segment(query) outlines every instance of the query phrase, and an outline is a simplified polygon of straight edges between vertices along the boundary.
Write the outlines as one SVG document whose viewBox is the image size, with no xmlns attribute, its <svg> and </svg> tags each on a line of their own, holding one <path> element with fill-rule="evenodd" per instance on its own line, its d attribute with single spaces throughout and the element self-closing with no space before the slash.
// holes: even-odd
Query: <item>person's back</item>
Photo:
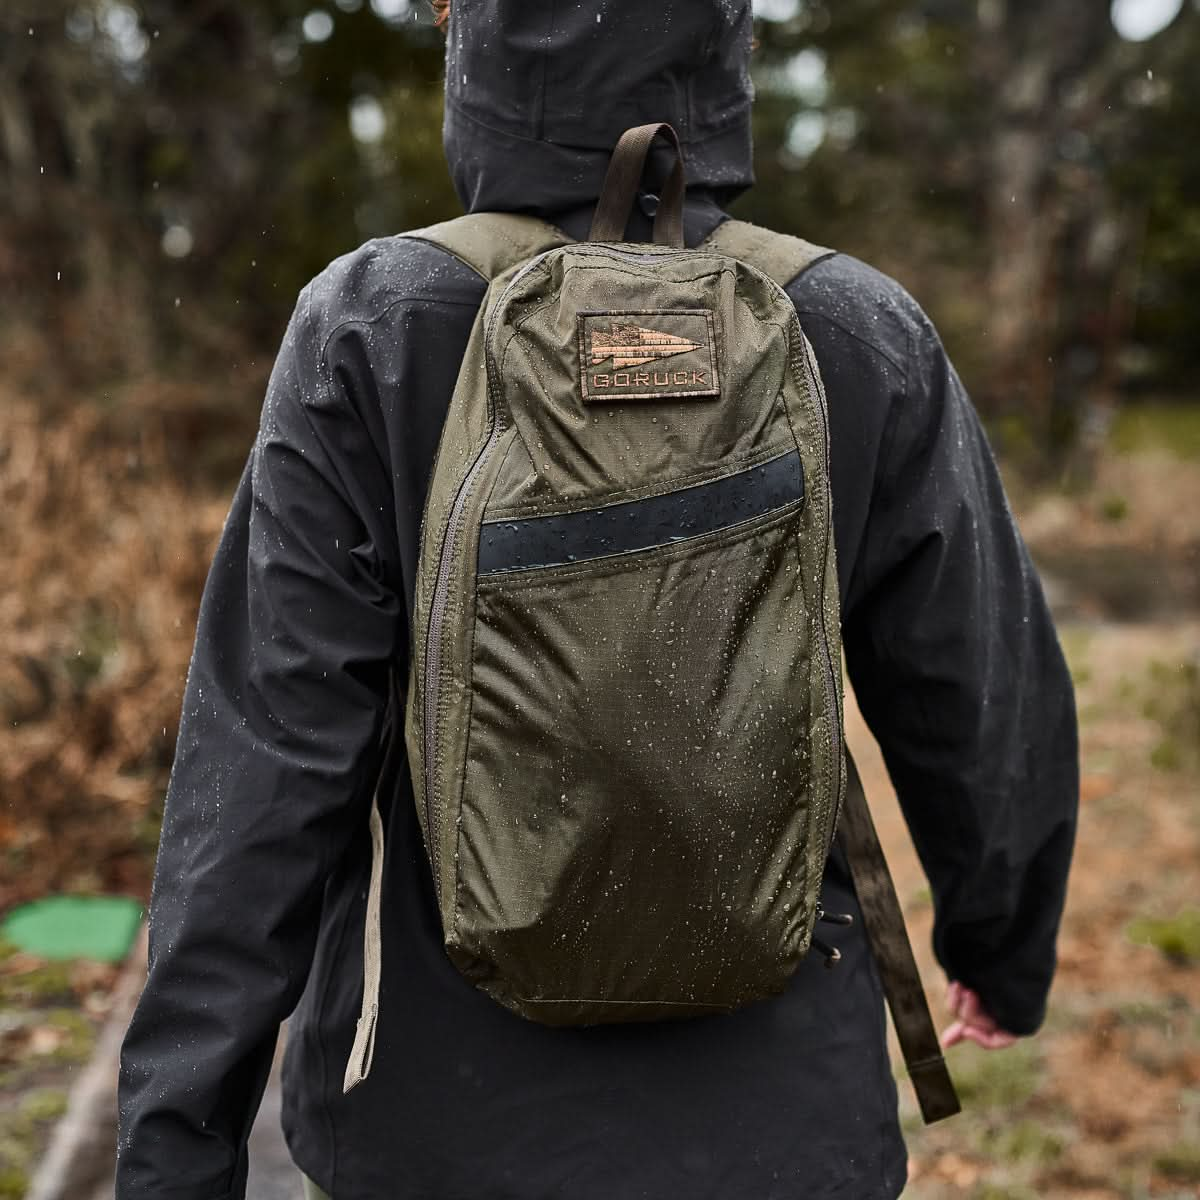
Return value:
<svg viewBox="0 0 1200 1200">
<path fill-rule="evenodd" d="M 285 1126 L 296 1163 L 336 1200 L 744 1198 L 896 1197 L 906 1177 L 879 983 L 859 924 L 834 934 L 843 962 L 827 972 L 815 956 L 802 963 L 785 994 L 720 1018 L 561 1030 L 521 1020 L 469 985 L 446 958 L 400 731 L 420 521 L 435 449 L 485 281 L 463 262 L 428 242 L 400 235 L 373 240 L 333 262 L 301 293 L 271 379 L 260 428 L 205 589 L 156 875 L 150 979 L 124 1047 L 118 1198 L 230 1199 L 244 1194 L 247 1136 L 281 1020 L 293 1010 L 285 1069 Z M 1036 577 L 1015 529 L 980 425 L 924 313 L 896 283 L 840 253 L 813 264 L 786 288 L 822 369 L 831 423 L 833 503 L 847 668 L 859 703 L 881 745 L 934 893 L 937 957 L 1005 1031 L 1033 1033 L 1043 1016 L 1073 834 L 1076 790 L 1075 727 L 1070 686 Z M 469 211 L 530 211 L 585 239 L 612 143 L 626 126 L 666 119 L 681 133 L 689 173 L 684 241 L 696 246 L 726 217 L 720 206 L 750 185 L 749 6 L 706 0 L 568 7 L 504 0 L 455 0 L 449 28 L 445 146 L 457 189 Z M 370 799 L 380 770 L 386 837 L 383 977 L 372 1075 L 347 1095 L 341 1089 L 360 999 Z M 859 914 L 840 848 L 825 873 L 824 909 Z"/>
</svg>

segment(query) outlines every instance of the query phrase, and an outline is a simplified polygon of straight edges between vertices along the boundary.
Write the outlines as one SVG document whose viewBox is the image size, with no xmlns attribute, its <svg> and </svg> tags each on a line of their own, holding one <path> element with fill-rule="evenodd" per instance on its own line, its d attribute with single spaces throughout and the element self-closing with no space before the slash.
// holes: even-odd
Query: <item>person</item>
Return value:
<svg viewBox="0 0 1200 1200">
<path fill-rule="evenodd" d="M 804 959 L 785 993 L 728 1016 L 559 1030 L 520 1019 L 471 986 L 446 958 L 400 735 L 420 519 L 439 432 L 485 283 L 470 267 L 431 243 L 399 235 L 375 238 L 333 261 L 301 290 L 270 378 L 260 421 L 203 593 L 154 881 L 148 980 L 122 1048 L 117 1200 L 241 1200 L 245 1187 L 248 1139 L 283 1019 L 290 1017 L 283 1075 L 285 1136 L 312 1192 L 343 1200 L 747 1200 L 896 1197 L 907 1180 L 879 979 L 858 923 L 838 932 L 838 969 Z M 880 744 L 933 893 L 935 954 L 950 979 L 953 1022 L 944 1039 L 1001 1047 L 1043 1021 L 1076 819 L 1077 757 L 1073 692 L 1039 582 L 1011 515 L 984 431 L 928 317 L 896 282 L 845 253 L 814 263 L 786 288 L 824 374 L 831 424 L 833 497 L 846 664 L 861 709 Z M 687 161 L 685 241 L 694 246 L 725 218 L 724 206 L 751 185 L 750 0 L 636 0 L 564 6 L 517 0 L 453 0 L 447 30 L 444 144 L 455 187 L 467 211 L 530 211 L 585 239 L 612 145 L 626 127 L 664 119 L 679 131 Z M 377 778 L 387 827 L 381 1000 L 372 1075 L 346 1095 L 341 1084 L 361 999 L 364 911 L 371 851 L 367 817 Z M 858 914 L 841 847 L 833 848 L 823 890 L 825 910 Z M 650 239 L 645 215 L 630 237 Z"/>
</svg>

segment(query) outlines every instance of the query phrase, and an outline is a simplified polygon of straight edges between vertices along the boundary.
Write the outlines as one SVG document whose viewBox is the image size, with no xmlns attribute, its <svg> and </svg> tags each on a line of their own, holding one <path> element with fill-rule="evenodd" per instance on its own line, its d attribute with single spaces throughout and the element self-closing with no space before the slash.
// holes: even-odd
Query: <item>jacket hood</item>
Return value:
<svg viewBox="0 0 1200 1200">
<path fill-rule="evenodd" d="M 467 211 L 527 211 L 544 216 L 597 200 L 611 150 L 625 128 L 654 121 L 669 121 L 679 134 L 686 159 L 688 185 L 726 203 L 753 183 L 749 62 L 752 37 L 751 0 L 597 0 L 564 4 L 546 0 L 452 0 L 447 41 L 443 142 L 455 188 Z M 656 148 L 648 177 L 651 186 L 664 176 L 672 158 L 665 144 Z"/>
</svg>

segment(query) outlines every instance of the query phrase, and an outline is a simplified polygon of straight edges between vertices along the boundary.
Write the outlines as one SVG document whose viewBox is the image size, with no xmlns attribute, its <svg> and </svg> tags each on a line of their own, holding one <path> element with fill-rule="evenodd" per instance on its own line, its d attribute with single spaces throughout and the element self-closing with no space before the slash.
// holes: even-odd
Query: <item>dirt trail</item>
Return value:
<svg viewBox="0 0 1200 1200">
<path fill-rule="evenodd" d="M 1041 1033 L 1010 1050 L 989 1055 L 970 1046 L 953 1049 L 949 1061 L 964 1098 L 965 1114 L 928 1130 L 921 1126 L 906 1082 L 900 1087 L 910 1158 L 911 1200 L 1031 1200 L 1044 1196 L 1094 1200 L 1200 1197 L 1200 922 L 1196 865 L 1200 858 L 1200 790 L 1195 759 L 1200 743 L 1183 744 L 1200 717 L 1194 676 L 1200 621 L 1182 620 L 1131 625 L 1110 621 L 1060 621 L 1060 629 L 1075 678 L 1081 723 L 1082 796 L 1080 826 L 1048 1019 Z M 849 713 L 849 740 L 860 762 L 938 1024 L 944 1024 L 943 978 L 928 945 L 932 914 L 925 881 L 881 760 L 856 711 Z M 1158 946 L 1138 943 L 1139 926 L 1158 930 Z"/>
</svg>

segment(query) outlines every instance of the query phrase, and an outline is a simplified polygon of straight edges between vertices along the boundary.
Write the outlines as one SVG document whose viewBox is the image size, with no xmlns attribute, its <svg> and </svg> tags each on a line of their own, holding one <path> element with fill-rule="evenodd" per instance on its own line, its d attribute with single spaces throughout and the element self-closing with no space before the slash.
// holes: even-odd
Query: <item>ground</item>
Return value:
<svg viewBox="0 0 1200 1200">
<path fill-rule="evenodd" d="M 1200 1195 L 1200 797 L 1200 464 L 1196 438 L 1142 416 L 1122 426 L 1086 480 L 1070 489 L 1012 487 L 1020 522 L 1046 578 L 1079 696 L 1083 771 L 1081 825 L 1060 948 L 1060 965 L 1045 1030 L 1011 1050 L 989 1054 L 964 1046 L 950 1053 L 966 1112 L 923 1130 L 906 1083 L 901 1085 L 913 1200 L 1027 1200 L 1046 1196 L 1086 1200 Z M 170 759 L 196 604 L 229 493 L 189 483 L 151 426 L 131 441 L 94 413 L 80 412 L 52 431 L 41 430 L 31 410 L 0 403 L 0 507 L 15 517 L 0 524 L 0 555 L 23 568 L 0 578 L 0 796 L 0 911 L 47 890 L 147 892 L 157 814 Z M 18 1200 L 109 1004 L 115 971 L 89 963 L 47 964 L 0 945 L 0 1200 Z M 928 952 L 931 901 L 877 754 L 853 712 L 849 735 L 864 773 L 939 1021 L 942 981 Z"/>
<path fill-rule="evenodd" d="M 1055 602 L 1062 640 L 1075 681 L 1081 729 L 1082 788 L 1079 832 L 1059 949 L 1060 961 L 1045 1029 L 1013 1050 L 991 1054 L 965 1045 L 949 1052 L 964 1103 L 963 1115 L 925 1130 L 903 1084 L 912 1199 L 1032 1200 L 1047 1196 L 1089 1200 L 1133 1200 L 1200 1195 L 1200 739 L 1200 461 L 1140 444 L 1101 463 L 1090 486 L 1079 494 L 1045 493 L 1019 499 L 1019 515 Z M 942 979 L 928 952 L 929 894 L 873 746 L 860 757 L 930 992 L 938 1002 Z"/>
<path fill-rule="evenodd" d="M 983 1200 L 1026 1200 L 1053 1195 L 1088 1200 L 1136 1200 L 1141 1197 L 1192 1197 L 1200 1193 L 1200 918 L 1196 881 L 1200 828 L 1195 776 L 1158 765 L 1166 740 L 1157 718 L 1131 714 L 1123 697 L 1135 691 L 1158 696 L 1160 672 L 1145 664 L 1186 661 L 1200 643 L 1200 625 L 1064 628 L 1083 710 L 1084 775 L 1079 835 L 1060 944 L 1060 962 L 1046 1026 L 1040 1034 L 1003 1053 L 958 1046 L 948 1053 L 964 1104 L 963 1116 L 923 1129 L 907 1084 L 901 1086 L 911 1163 L 909 1195 L 918 1200 L 968 1196 Z M 939 974 L 927 949 L 931 915 L 927 890 L 877 755 L 864 749 L 859 756 L 938 1018 L 944 1021 Z"/>
</svg>

